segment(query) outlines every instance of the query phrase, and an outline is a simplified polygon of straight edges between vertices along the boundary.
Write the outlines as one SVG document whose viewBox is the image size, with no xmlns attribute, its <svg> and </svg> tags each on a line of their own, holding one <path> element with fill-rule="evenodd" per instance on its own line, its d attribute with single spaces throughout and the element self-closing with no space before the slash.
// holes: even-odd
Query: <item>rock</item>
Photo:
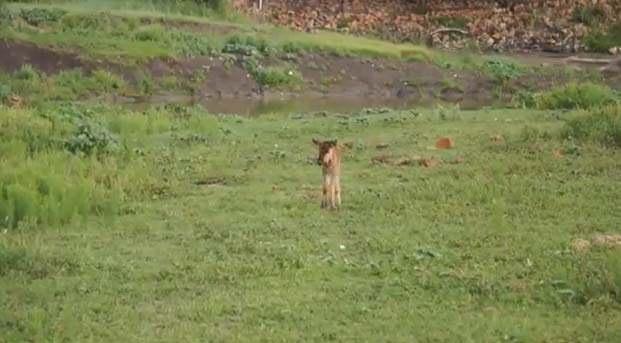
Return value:
<svg viewBox="0 0 621 343">
<path fill-rule="evenodd" d="M 440 137 L 436 142 L 435 146 L 439 149 L 450 149 L 454 147 L 454 142 L 451 138 L 447 137 Z"/>
</svg>

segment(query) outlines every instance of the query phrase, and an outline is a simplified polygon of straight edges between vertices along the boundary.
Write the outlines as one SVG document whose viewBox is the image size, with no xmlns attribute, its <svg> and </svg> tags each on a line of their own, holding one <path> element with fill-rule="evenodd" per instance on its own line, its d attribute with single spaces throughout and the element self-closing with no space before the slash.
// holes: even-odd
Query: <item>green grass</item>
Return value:
<svg viewBox="0 0 621 343">
<path fill-rule="evenodd" d="M 9 95 L 19 95 L 32 105 L 48 101 L 62 101 L 86 99 L 95 96 L 132 93 L 136 87 L 127 83 L 123 77 L 106 70 L 99 69 L 87 74 L 79 69 L 69 69 L 61 71 L 54 75 L 47 75 L 35 69 L 29 65 L 24 65 L 22 68 L 10 74 L 0 72 L 0 103 Z"/>
<path fill-rule="evenodd" d="M 579 141 L 589 141 L 599 143 L 605 146 L 614 147 L 621 147 L 621 106 L 618 105 L 601 108 L 576 117 L 568 121 L 563 131 L 564 138 L 575 139 Z"/>
<path fill-rule="evenodd" d="M 585 83 L 572 82 L 563 86 L 559 86 L 547 91 L 541 92 L 524 101 L 527 106 L 534 107 L 541 109 L 588 109 L 618 103 L 621 99 L 618 94 L 608 86 L 589 82 Z"/>
<path fill-rule="evenodd" d="M 24 223 L 0 232 L 0 326 L 3 341 L 308 341 L 519 341 L 617 342 L 620 338 L 621 298 L 618 250 L 595 248 L 581 255 L 572 251 L 571 240 L 603 232 L 620 234 L 621 150 L 604 148 L 587 140 L 579 144 L 561 139 L 564 123 L 551 112 L 531 110 L 478 110 L 364 111 L 351 117 L 277 114 L 254 118 L 209 116 L 197 108 L 169 107 L 136 112 L 117 107 L 47 107 L 30 110 L 0 109 L 1 175 L 16 175 L 9 184 L 25 210 Z M 108 214 L 88 211 L 75 220 L 55 222 L 35 214 L 45 213 L 38 201 L 44 197 L 31 181 L 48 174 L 58 187 L 55 194 L 70 194 L 61 187 L 85 186 L 89 194 L 75 197 L 89 209 L 99 207 L 108 198 L 96 192 L 118 192 L 115 210 Z M 316 154 L 312 138 L 336 138 L 347 145 L 343 169 L 343 208 L 336 213 L 319 209 L 321 171 L 312 161 Z M 69 153 L 63 144 L 85 119 L 114 135 L 122 148 L 91 156 Z M 433 168 L 371 163 L 373 157 L 382 154 L 392 158 L 434 157 L 444 162 Z M 431 148 L 438 136 L 452 136 L 457 146 L 447 151 Z M 561 159 L 553 158 L 555 148 L 568 151 Z M 504 143 L 491 142 L 491 135 L 503 135 Z M 0 194 L 9 194 L 4 176 Z M 382 150 L 375 149 L 380 142 L 389 146 Z M 461 155 L 463 163 L 450 163 Z"/>
<path fill-rule="evenodd" d="M 242 35 L 267 40 L 274 49 L 287 51 L 293 47 L 300 50 L 349 55 L 375 57 L 402 58 L 402 54 L 406 53 L 408 57 L 420 60 L 433 60 L 434 54 L 426 48 L 409 44 L 397 44 L 369 38 L 351 36 L 329 32 L 320 32 L 316 34 L 301 33 L 266 25 L 251 24 L 245 21 L 225 21 L 221 18 L 211 16 L 188 16 L 153 8 L 147 10 L 131 7 L 116 7 L 117 2 L 104 2 L 96 7 L 91 1 L 79 1 L 68 3 L 62 2 L 49 5 L 11 4 L 10 8 L 17 13 L 27 13 L 13 20 L 14 25 L 5 25 L 0 31 L 0 37 L 29 41 L 40 45 L 79 49 L 84 54 L 93 57 L 119 58 L 127 63 L 158 57 L 183 57 L 188 55 L 178 46 L 189 43 L 180 41 L 174 35 L 184 35 L 185 39 L 193 41 L 199 40 L 210 42 L 210 47 L 215 51 L 220 51 L 229 37 Z M 145 28 L 138 22 L 140 18 L 162 19 L 179 28 L 171 31 L 156 24 Z M 23 17 L 36 17 L 40 28 L 35 30 Z M 202 25 L 204 32 L 192 32 L 183 27 L 195 24 Z M 61 9 L 67 13 L 59 18 L 55 15 L 38 15 L 42 10 L 46 13 L 57 13 L 56 9 Z M 134 34 L 137 28 L 144 30 L 157 30 L 152 34 Z M 29 25 L 22 25 L 22 21 Z"/>
<path fill-rule="evenodd" d="M 608 53 L 610 48 L 617 47 L 621 47 L 621 20 L 606 29 L 596 29 L 589 34 L 585 39 L 585 45 L 593 51 L 597 52 Z"/>
</svg>

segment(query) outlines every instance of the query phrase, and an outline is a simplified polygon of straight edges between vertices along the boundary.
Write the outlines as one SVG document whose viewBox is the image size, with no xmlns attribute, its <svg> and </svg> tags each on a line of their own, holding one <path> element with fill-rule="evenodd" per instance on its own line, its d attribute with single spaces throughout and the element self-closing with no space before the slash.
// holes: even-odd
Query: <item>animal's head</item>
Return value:
<svg viewBox="0 0 621 343">
<path fill-rule="evenodd" d="M 318 152 L 317 165 L 329 165 L 332 159 L 332 157 L 337 146 L 337 140 L 322 141 L 315 139 L 311 140 L 318 148 Z"/>
</svg>

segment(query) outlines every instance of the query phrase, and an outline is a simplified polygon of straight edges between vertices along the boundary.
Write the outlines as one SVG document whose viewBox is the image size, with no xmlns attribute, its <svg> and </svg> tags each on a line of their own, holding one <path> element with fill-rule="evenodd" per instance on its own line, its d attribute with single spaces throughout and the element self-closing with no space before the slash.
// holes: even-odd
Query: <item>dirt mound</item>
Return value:
<svg viewBox="0 0 621 343">
<path fill-rule="evenodd" d="M 30 43 L 9 41 L 0 39 L 0 70 L 6 72 L 10 73 L 20 69 L 24 65 L 30 64 L 35 68 L 48 74 L 53 74 L 66 69 L 81 68 L 85 70 L 91 69 L 92 65 L 83 61 L 75 54 L 55 51 L 51 49 L 40 47 Z"/>
</svg>

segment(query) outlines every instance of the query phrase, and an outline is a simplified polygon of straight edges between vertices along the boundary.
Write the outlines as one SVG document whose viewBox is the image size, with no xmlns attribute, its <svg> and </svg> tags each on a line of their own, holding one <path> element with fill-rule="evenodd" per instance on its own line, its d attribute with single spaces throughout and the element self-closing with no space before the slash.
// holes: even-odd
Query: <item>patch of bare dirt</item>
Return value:
<svg viewBox="0 0 621 343">
<path fill-rule="evenodd" d="M 180 60 L 155 60 L 148 64 L 148 69 L 154 77 L 159 78 L 175 75 L 185 79 L 196 80 L 199 96 L 209 98 L 225 98 L 252 97 L 257 94 L 259 88 L 257 83 L 237 61 L 231 61 L 221 57 L 201 57 L 197 58 Z"/>
<path fill-rule="evenodd" d="M 271 59 L 262 62 L 268 65 L 290 64 L 302 74 L 305 83 L 298 90 L 275 90 L 260 87 L 236 57 L 229 55 L 183 59 L 155 59 L 141 66 L 132 68 L 105 62 L 81 59 L 79 55 L 41 47 L 28 43 L 0 40 L 0 71 L 13 72 L 26 63 L 50 75 L 66 69 L 80 68 L 87 72 L 97 68 L 106 69 L 121 75 L 130 83 L 138 80 L 140 69 L 147 71 L 160 86 L 165 78 L 174 77 L 184 86 L 173 91 L 192 97 L 191 101 L 225 102 L 225 109 L 231 106 L 231 99 L 240 100 L 298 100 L 303 108 L 311 97 L 314 104 L 330 98 L 323 107 L 343 111 L 338 105 L 348 104 L 348 108 L 376 107 L 380 106 L 397 107 L 434 104 L 440 101 L 458 104 L 463 108 L 478 108 L 500 102 L 496 93 L 499 86 L 498 82 L 481 73 L 464 70 L 447 70 L 433 64 L 421 62 L 409 62 L 376 58 L 349 57 L 318 54 L 308 54 Z M 568 77 L 559 71 L 558 75 L 530 75 L 511 82 L 510 89 L 544 89 L 559 83 Z M 155 90 L 156 94 L 164 96 L 171 92 L 163 88 Z M 509 90 L 504 92 L 507 98 L 502 100 L 509 100 L 513 92 Z M 270 107 L 263 104 L 251 104 L 255 107 Z"/>
<path fill-rule="evenodd" d="M 20 69 L 24 65 L 30 65 L 39 70 L 49 74 L 54 74 L 61 70 L 79 68 L 86 69 L 90 69 L 90 65 L 82 60 L 75 54 L 65 52 L 61 52 L 46 48 L 40 47 L 30 43 L 9 41 L 7 40 L 0 40 L 0 70 L 6 72 L 10 73 Z"/>
</svg>

